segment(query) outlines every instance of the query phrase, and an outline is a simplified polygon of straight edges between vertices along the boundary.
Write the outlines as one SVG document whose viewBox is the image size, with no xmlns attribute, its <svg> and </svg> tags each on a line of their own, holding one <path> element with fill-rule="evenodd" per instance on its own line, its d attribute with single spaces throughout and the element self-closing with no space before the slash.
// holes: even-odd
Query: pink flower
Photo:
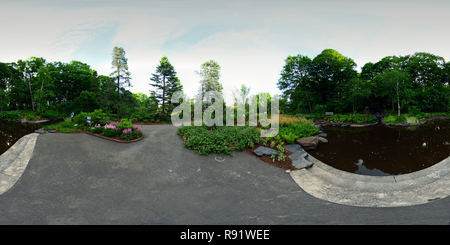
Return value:
<svg viewBox="0 0 450 245">
<path fill-rule="evenodd" d="M 133 130 L 130 128 L 126 128 L 128 129 L 124 129 L 123 132 L 125 134 L 127 134 L 131 132 Z"/>
</svg>

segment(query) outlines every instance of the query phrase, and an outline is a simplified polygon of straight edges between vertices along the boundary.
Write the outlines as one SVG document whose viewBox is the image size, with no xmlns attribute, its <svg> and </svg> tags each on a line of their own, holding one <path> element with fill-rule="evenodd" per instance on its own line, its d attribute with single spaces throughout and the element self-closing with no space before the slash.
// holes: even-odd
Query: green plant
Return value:
<svg viewBox="0 0 450 245">
<path fill-rule="evenodd" d="M 274 140 L 272 140 L 270 144 L 270 148 L 274 148 L 275 144 L 276 144 L 276 141 Z"/>
<path fill-rule="evenodd" d="M 278 157 L 278 161 L 285 161 L 286 156 L 285 156 L 283 152 L 281 152 Z"/>
<path fill-rule="evenodd" d="M 122 120 L 121 118 L 120 124 L 115 125 L 121 130 L 123 130 L 129 128 L 133 128 L 132 121 L 133 120 L 129 119 L 123 118 Z"/>
<path fill-rule="evenodd" d="M 53 119 L 57 118 L 59 114 L 58 112 L 52 110 L 48 110 L 46 111 L 41 115 L 45 118 L 52 119 Z"/>
<path fill-rule="evenodd" d="M 314 127 L 311 123 L 307 122 L 303 123 L 295 123 L 285 126 L 280 126 L 279 131 L 280 136 L 286 135 L 290 135 L 296 139 L 301 138 L 312 136 L 317 134 L 319 130 L 319 129 Z"/>
<path fill-rule="evenodd" d="M 277 148 L 279 152 L 284 153 L 285 152 L 285 148 L 281 145 L 278 145 Z"/>
<path fill-rule="evenodd" d="M 283 133 L 282 137 L 287 143 L 292 144 L 294 143 L 297 138 L 296 137 L 292 132 L 288 132 L 290 133 L 288 135 L 284 134 Z"/>
<path fill-rule="evenodd" d="M 204 124 L 200 127 L 194 127 L 182 126 L 177 129 L 177 134 L 182 137 L 184 146 L 195 151 L 195 153 L 202 155 L 206 155 L 214 153 L 232 155 L 232 150 L 242 151 L 246 148 L 252 147 L 252 145 L 259 143 L 261 139 L 260 134 L 260 129 L 253 127 L 244 126 L 240 127 L 228 127 L 224 126 L 220 127 L 218 126 L 208 127 Z"/>
<path fill-rule="evenodd" d="M 4 111 L 0 113 L 0 119 L 3 120 L 10 121 L 20 119 L 22 116 L 20 111 Z"/>
</svg>

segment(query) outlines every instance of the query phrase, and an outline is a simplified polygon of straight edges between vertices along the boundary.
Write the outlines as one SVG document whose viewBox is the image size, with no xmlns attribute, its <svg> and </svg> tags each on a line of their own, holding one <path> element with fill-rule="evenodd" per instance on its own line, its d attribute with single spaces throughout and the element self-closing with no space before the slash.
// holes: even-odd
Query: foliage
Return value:
<svg viewBox="0 0 450 245">
<path fill-rule="evenodd" d="M 332 122 L 349 123 L 356 123 L 360 124 L 365 123 L 372 123 L 377 121 L 377 119 L 373 117 L 369 116 L 365 114 L 351 114 L 347 115 L 339 114 L 333 114 L 335 115 L 331 115 L 323 117 L 324 120 Z"/>
<path fill-rule="evenodd" d="M 389 115 L 386 117 L 384 117 L 383 121 L 387 123 L 395 123 L 406 122 L 406 116 L 404 115 L 399 115 L 401 116 L 395 115 Z"/>
<path fill-rule="evenodd" d="M 161 113 L 168 116 L 170 115 L 174 107 L 170 102 L 171 97 L 175 91 L 183 90 L 180 80 L 176 75 L 177 75 L 173 66 L 169 61 L 167 57 L 163 56 L 159 62 L 160 62 L 156 69 L 156 73 L 152 74 L 152 78 L 149 79 L 155 83 L 148 84 L 155 87 L 155 91 L 150 91 L 153 97 L 161 106 Z"/>
<path fill-rule="evenodd" d="M 294 137 L 296 139 L 312 136 L 317 134 L 319 130 L 318 128 L 314 127 L 311 123 L 307 122 L 302 122 L 300 123 L 296 123 L 290 124 L 283 126 L 280 125 L 279 130 L 279 135 L 284 136 L 285 140 L 287 140 L 286 135 L 290 138 Z"/>
<path fill-rule="evenodd" d="M 14 120 L 21 119 L 22 115 L 20 111 L 4 111 L 0 113 L 0 119 L 3 120 L 10 121 Z"/>
<path fill-rule="evenodd" d="M 127 86 L 130 87 L 131 85 L 130 81 L 131 79 L 131 74 L 128 70 L 127 58 L 125 58 L 125 52 L 123 48 L 117 46 L 113 48 L 112 58 L 111 69 L 115 69 L 114 70 L 110 75 L 113 80 L 116 81 L 117 95 L 117 104 L 116 102 L 117 110 L 117 120 L 119 120 L 120 110 L 120 90 L 123 86 Z"/>
<path fill-rule="evenodd" d="M 57 130 L 61 133 L 72 133 L 77 131 L 77 127 L 78 125 L 74 122 L 68 122 L 64 121 L 56 124 L 48 125 L 43 127 L 45 131 L 46 130 Z"/>
<path fill-rule="evenodd" d="M 200 70 L 194 72 L 202 78 L 199 82 L 200 83 L 199 94 L 204 101 L 205 97 L 205 94 L 210 91 L 215 91 L 221 93 L 223 89 L 223 85 L 219 83 L 220 75 L 220 70 L 221 68 L 217 61 L 211 60 L 210 60 L 203 63 Z"/>
<path fill-rule="evenodd" d="M 100 104 L 96 99 L 94 94 L 88 91 L 83 91 L 78 98 L 76 98 L 74 102 L 71 105 L 71 109 L 75 114 L 79 113 L 84 110 L 85 111 L 93 111 L 97 109 L 100 109 L 101 105 Z"/>
<path fill-rule="evenodd" d="M 124 129 L 121 135 L 121 138 L 126 141 L 131 141 L 129 140 L 133 139 L 132 128 L 127 128 L 125 129 Z"/>
<path fill-rule="evenodd" d="M 100 109 L 99 109 L 92 112 L 81 112 L 77 115 L 74 118 L 74 122 L 80 125 L 80 127 L 84 127 L 87 126 L 87 117 L 90 116 L 91 118 L 91 124 L 95 124 L 99 123 L 104 124 L 106 119 L 106 113 L 102 113 L 104 112 Z"/>
<path fill-rule="evenodd" d="M 59 113 L 55 111 L 51 110 L 49 110 L 45 111 L 43 114 L 42 112 L 42 117 L 49 119 L 53 119 L 58 118 Z"/>
<path fill-rule="evenodd" d="M 188 148 L 193 150 L 200 155 L 206 155 L 214 153 L 231 155 L 233 150 L 243 151 L 246 148 L 252 147 L 254 144 L 258 144 L 261 140 L 259 128 L 245 126 L 235 127 L 228 127 L 224 126 L 220 127 L 215 126 L 211 127 L 207 127 L 205 124 L 200 127 L 194 127 L 182 126 L 177 129 L 177 134 L 183 138 L 183 144 Z"/>
</svg>

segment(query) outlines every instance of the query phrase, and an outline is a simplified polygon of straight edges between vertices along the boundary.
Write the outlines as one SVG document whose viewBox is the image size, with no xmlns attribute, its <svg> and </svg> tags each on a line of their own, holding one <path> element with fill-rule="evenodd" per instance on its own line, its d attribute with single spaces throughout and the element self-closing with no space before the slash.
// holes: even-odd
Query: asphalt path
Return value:
<svg viewBox="0 0 450 245">
<path fill-rule="evenodd" d="M 224 156 L 225 161 L 216 161 L 217 155 L 201 156 L 184 147 L 174 125 L 145 125 L 141 127 L 146 137 L 140 141 L 132 143 L 117 143 L 86 134 L 44 134 L 38 136 L 32 157 L 19 180 L 7 191 L 0 196 L 0 224 L 114 224 L 237 225 L 356 224 L 437 224 L 448 225 L 450 221 L 450 198 L 445 198 L 421 205 L 383 208 L 358 207 L 336 204 L 316 198 L 306 193 L 284 170 L 269 165 L 243 152 L 234 152 L 234 157 Z"/>
</svg>

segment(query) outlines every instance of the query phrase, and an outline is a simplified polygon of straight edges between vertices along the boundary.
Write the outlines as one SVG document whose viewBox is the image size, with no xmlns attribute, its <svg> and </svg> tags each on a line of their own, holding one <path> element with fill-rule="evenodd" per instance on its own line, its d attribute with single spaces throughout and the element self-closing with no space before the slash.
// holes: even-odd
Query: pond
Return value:
<svg viewBox="0 0 450 245">
<path fill-rule="evenodd" d="M 352 173 L 364 175 L 379 176 L 398 175 L 410 173 L 424 169 L 433 165 L 450 156 L 450 121 L 446 120 L 442 121 L 432 121 L 420 126 L 405 127 L 401 126 L 388 126 L 382 125 L 360 128 L 348 128 L 324 127 L 323 130 L 327 134 L 328 144 L 322 144 L 315 150 L 308 152 L 314 157 L 326 164 L 338 169 Z"/>
<path fill-rule="evenodd" d="M 48 122 L 33 124 L 24 124 L 13 122 L 4 121 L 0 120 L 0 155 L 7 151 L 10 147 L 14 145 L 20 138 L 28 134 L 32 133 L 36 130 L 46 125 L 54 123 L 49 121 Z"/>
</svg>

